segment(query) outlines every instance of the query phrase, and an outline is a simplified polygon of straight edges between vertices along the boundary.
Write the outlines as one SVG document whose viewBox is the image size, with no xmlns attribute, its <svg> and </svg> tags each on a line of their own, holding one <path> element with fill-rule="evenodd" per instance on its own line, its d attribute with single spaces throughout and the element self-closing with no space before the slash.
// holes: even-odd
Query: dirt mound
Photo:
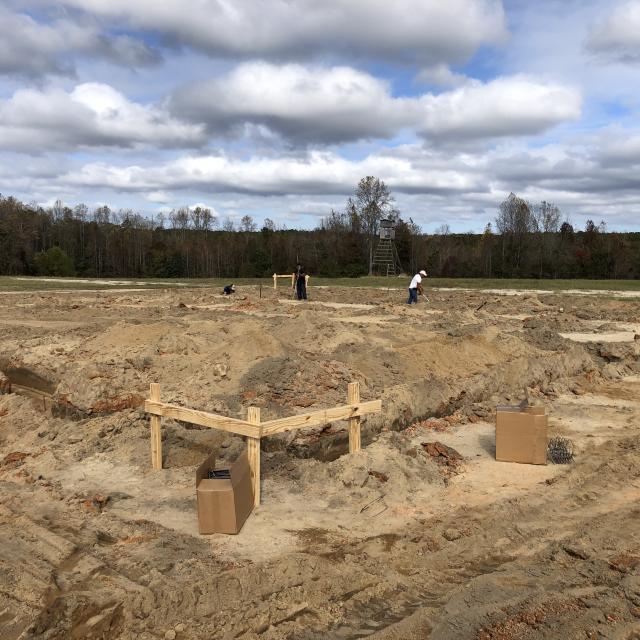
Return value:
<svg viewBox="0 0 640 640">
<path fill-rule="evenodd" d="M 345 456 L 328 463 L 312 460 L 301 461 L 296 479 L 304 494 L 314 494 L 326 500 L 329 508 L 337 508 L 352 504 L 367 504 L 383 495 L 384 506 L 403 504 L 410 506 L 414 505 L 413 497 L 418 488 L 430 484 L 442 484 L 442 478 L 436 465 L 421 451 L 400 434 L 394 433 L 383 433 L 377 440 L 356 454 Z"/>
<path fill-rule="evenodd" d="M 361 379 L 357 374 L 342 363 L 334 360 L 312 361 L 300 358 L 284 357 L 286 358 L 266 358 L 260 361 L 242 378 L 243 398 L 257 406 L 273 405 L 290 408 L 315 406 L 334 402 L 341 394 L 343 398 L 339 404 L 346 403 L 345 391 L 349 383 Z M 366 394 L 366 383 L 362 391 Z"/>
</svg>

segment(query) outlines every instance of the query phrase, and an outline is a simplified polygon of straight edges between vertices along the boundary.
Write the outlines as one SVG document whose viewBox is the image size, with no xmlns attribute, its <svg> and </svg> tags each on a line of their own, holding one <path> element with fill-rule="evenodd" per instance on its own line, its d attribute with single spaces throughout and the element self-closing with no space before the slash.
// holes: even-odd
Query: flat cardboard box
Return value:
<svg viewBox="0 0 640 640">
<path fill-rule="evenodd" d="M 235 462 L 228 466 L 220 467 L 215 465 L 216 453 L 209 456 L 198 468 L 196 472 L 196 485 L 199 533 L 204 534 L 222 533 L 227 534 L 238 534 L 254 506 L 253 488 L 250 468 L 246 451 Z M 230 479 L 216 478 L 211 479 L 207 477 L 210 470 L 229 469 Z"/>
<path fill-rule="evenodd" d="M 524 403 L 516 406 L 498 406 L 496 416 L 496 460 L 500 461 L 547 465 L 547 444 L 548 418 L 546 414 L 546 408 L 542 406 L 529 406 Z"/>
</svg>

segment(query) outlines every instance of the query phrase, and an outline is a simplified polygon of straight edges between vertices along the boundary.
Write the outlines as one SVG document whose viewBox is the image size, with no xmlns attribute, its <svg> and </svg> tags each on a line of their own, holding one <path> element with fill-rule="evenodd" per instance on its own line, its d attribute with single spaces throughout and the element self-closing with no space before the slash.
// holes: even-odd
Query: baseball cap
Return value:
<svg viewBox="0 0 640 640">
<path fill-rule="evenodd" d="M 422 276 L 425 276 L 426 278 L 427 274 L 426 271 L 422 270 L 418 273 Z"/>
</svg>

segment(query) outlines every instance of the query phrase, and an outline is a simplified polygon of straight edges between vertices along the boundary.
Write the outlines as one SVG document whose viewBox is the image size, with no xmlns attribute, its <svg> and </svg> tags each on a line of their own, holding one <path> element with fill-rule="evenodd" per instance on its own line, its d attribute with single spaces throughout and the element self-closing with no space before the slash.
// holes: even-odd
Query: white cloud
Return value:
<svg viewBox="0 0 640 640">
<path fill-rule="evenodd" d="M 371 56 L 400 61 L 420 60 L 424 63 L 459 62 L 468 59 L 481 45 L 502 42 L 506 33 L 506 22 L 501 0 L 398 0 L 391 2 L 384 0 L 238 0 L 115 0 L 62 0 L 63 4 L 115 20 L 133 28 L 155 31 L 176 44 L 196 47 L 214 55 L 243 56 L 307 57 L 319 53 Z"/>
<path fill-rule="evenodd" d="M 631 0 L 615 7 L 602 23 L 593 28 L 587 40 L 587 49 L 606 60 L 627 63 L 640 63 L 640 0 Z"/>
<path fill-rule="evenodd" d="M 104 58 L 116 63 L 131 66 L 142 66 L 157 63 L 160 59 L 158 52 L 151 49 L 144 43 L 126 35 L 110 36 L 102 33 L 92 19 L 86 19 L 81 23 L 66 19 L 61 19 L 46 23 L 36 21 L 30 15 L 12 12 L 0 6 L 0 74 L 15 74 L 35 76 L 51 73 L 62 74 L 72 74 L 74 70 L 74 63 L 70 56 L 74 53 Z"/>
<path fill-rule="evenodd" d="M 360 161 L 349 161 L 333 153 L 312 151 L 304 158 L 265 158 L 255 157 L 248 160 L 238 160 L 225 156 L 187 156 L 152 168 L 132 165 L 120 167 L 92 162 L 59 178 L 65 184 L 81 188 L 92 187 L 106 187 L 119 190 L 141 191 L 193 189 L 210 193 L 221 192 L 269 195 L 304 194 L 346 194 L 352 192 L 354 186 L 363 175 L 378 175 L 393 187 L 411 192 L 449 192 L 480 188 L 472 176 L 455 169 L 430 165 L 427 172 L 413 165 L 409 159 L 387 155 L 372 155 Z"/>
<path fill-rule="evenodd" d="M 289 226 L 312 225 L 315 217 L 329 212 L 331 207 L 341 207 L 363 175 L 376 175 L 387 183 L 396 197 L 401 212 L 424 225 L 445 222 L 460 230 L 480 229 L 494 217 L 497 206 L 512 191 L 534 202 L 544 199 L 556 203 L 580 225 L 589 217 L 599 220 L 604 216 L 612 229 L 638 228 L 640 217 L 640 173 L 608 155 L 624 136 L 637 141 L 640 133 L 636 130 L 598 133 L 581 140 L 550 144 L 531 149 L 520 142 L 510 141 L 495 148 L 463 152 L 412 144 L 379 150 L 359 160 L 348 160 L 335 153 L 314 151 L 298 157 L 253 157 L 245 159 L 224 155 L 187 156 L 150 165 L 120 165 L 103 162 L 69 163 L 55 172 L 55 159 L 50 157 L 48 168 L 44 157 L 37 171 L 33 170 L 30 159 L 16 159 L 10 168 L 0 167 L 0 177 L 29 194 L 28 200 L 61 197 L 68 201 L 105 199 L 113 206 L 145 208 L 145 202 L 161 202 L 169 208 L 195 202 L 205 202 L 221 215 L 249 212 L 257 218 L 268 216 Z M 607 138 L 612 141 L 611 151 L 605 146 Z"/>
<path fill-rule="evenodd" d="M 638 0 L 547 0 L 506 2 L 511 40 L 502 49 L 506 20 L 500 0 L 400 0 L 394 3 L 378 0 L 74 0 L 4 0 L 0 9 L 0 188 L 25 200 L 105 201 L 116 208 L 139 207 L 142 211 L 197 202 L 214 203 L 222 216 L 249 213 L 259 220 L 267 216 L 293 226 L 313 224 L 314 217 L 342 204 L 362 175 L 377 175 L 390 185 L 402 211 L 426 225 L 431 221 L 481 229 L 511 189 L 526 198 L 553 200 L 576 218 L 608 216 L 612 228 L 640 228 L 640 126 L 636 65 L 593 62 L 638 62 Z M 179 157 L 175 149 L 198 148 Z M 161 54 L 164 63 L 149 67 Z"/>
<path fill-rule="evenodd" d="M 200 125 L 184 124 L 171 117 L 159 107 L 132 102 L 109 85 L 94 83 L 83 83 L 69 93 L 59 89 L 38 90 L 34 89 L 20 89 L 8 100 L 0 101 L 0 148 L 34 152 L 108 146 L 127 148 L 146 146 L 197 146 L 203 142 L 203 129 Z"/>
<path fill-rule="evenodd" d="M 332 143 L 371 138 L 393 138 L 404 129 L 416 130 L 430 138 L 464 140 L 540 133 L 561 122 L 580 116 L 580 96 L 576 90 L 539 82 L 526 77 L 499 78 L 487 84 L 469 81 L 463 88 L 439 94 L 426 94 L 420 97 L 393 97 L 386 82 L 349 67 L 318 68 L 292 64 L 281 66 L 260 62 L 242 64 L 225 76 L 177 90 L 169 101 L 169 109 L 179 118 L 206 123 L 212 133 L 227 135 L 246 131 L 246 126 L 263 127 L 295 142 Z"/>
<path fill-rule="evenodd" d="M 146 200 L 153 203 L 164 204 L 170 203 L 174 197 L 171 194 L 165 191 L 157 190 L 159 191 L 153 191 L 148 193 L 144 196 Z"/>
<path fill-rule="evenodd" d="M 412 100 L 392 99 L 387 83 L 349 67 L 318 68 L 292 64 L 280 66 L 258 62 L 240 65 L 226 76 L 176 90 L 170 101 L 171 112 L 180 117 L 207 123 L 212 131 L 218 133 L 229 133 L 234 129 L 241 131 L 246 123 L 267 128 L 291 140 L 329 143 L 372 137 L 392 137 L 403 126 L 410 124 L 414 118 L 411 112 Z"/>
<path fill-rule="evenodd" d="M 580 91 L 555 84 L 540 83 L 524 76 L 496 78 L 487 84 L 473 82 L 453 91 L 438 95 L 427 95 L 421 98 L 420 103 L 423 114 L 421 130 L 424 135 L 437 139 L 475 139 L 540 133 L 561 122 L 579 118 L 581 109 Z"/>
</svg>

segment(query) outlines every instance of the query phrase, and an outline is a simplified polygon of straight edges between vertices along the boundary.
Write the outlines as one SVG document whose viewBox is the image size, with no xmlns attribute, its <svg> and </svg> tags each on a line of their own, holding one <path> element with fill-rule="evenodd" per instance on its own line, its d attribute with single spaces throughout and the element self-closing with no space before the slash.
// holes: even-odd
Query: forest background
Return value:
<svg viewBox="0 0 640 640">
<path fill-rule="evenodd" d="M 131 210 L 112 211 L 107 205 L 90 210 L 84 203 L 71 208 L 57 201 L 50 209 L 23 203 L 12 197 L 0 195 L 0 275 L 46 275 L 50 276 L 223 278 L 262 277 L 293 272 L 297 262 L 303 263 L 308 273 L 326 277 L 357 277 L 373 273 L 372 262 L 381 219 L 393 219 L 396 229 L 395 241 L 402 270 L 408 274 L 424 269 L 433 277 L 500 278 L 547 278 L 640 279 L 640 232 L 608 233 L 604 222 L 587 221 L 585 229 L 575 229 L 556 206 L 548 202 L 530 203 L 511 193 L 498 207 L 494 221 L 488 221 L 483 233 L 452 233 L 444 224 L 433 234 L 424 234 L 411 218 L 394 208 L 394 199 L 384 182 L 369 175 L 361 180 L 342 211 L 330 211 L 313 231 L 281 228 L 267 218 L 260 228 L 249 215 L 234 223 L 230 218 L 220 222 L 206 207 L 181 208 L 149 218 Z"/>
</svg>

